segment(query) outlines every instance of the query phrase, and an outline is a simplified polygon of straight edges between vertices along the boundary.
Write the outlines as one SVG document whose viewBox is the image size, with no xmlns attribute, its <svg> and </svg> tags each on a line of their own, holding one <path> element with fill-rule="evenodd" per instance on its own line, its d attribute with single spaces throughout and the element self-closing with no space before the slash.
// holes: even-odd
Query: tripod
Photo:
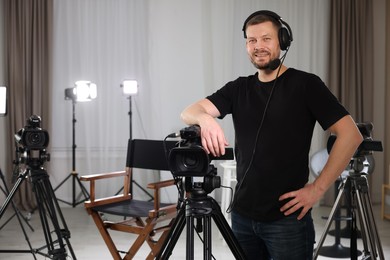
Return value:
<svg viewBox="0 0 390 260">
<path fill-rule="evenodd" d="M 75 106 L 76 100 L 72 99 L 72 117 L 73 115 L 72 124 L 72 170 L 70 174 L 53 190 L 56 191 L 69 179 L 72 178 L 72 202 L 68 202 L 64 200 L 60 199 L 57 199 L 60 201 L 73 207 L 75 207 L 80 204 L 89 199 L 90 196 L 88 192 L 84 186 L 81 182 L 76 171 L 76 159 L 75 157 L 76 153 L 75 132 L 75 125 L 77 121 L 75 117 Z M 76 200 L 76 183 L 78 184 L 81 190 L 81 193 L 84 197 L 84 199 L 79 201 Z"/>
<path fill-rule="evenodd" d="M 362 237 L 364 250 L 362 259 L 376 259 L 378 255 L 380 259 L 384 259 L 383 252 L 375 221 L 373 214 L 371 201 L 370 199 L 368 183 L 366 176 L 361 173 L 355 171 L 348 176 L 340 186 L 340 190 L 327 222 L 323 233 L 314 254 L 313 259 L 317 259 L 318 255 L 335 214 L 340 202 L 340 200 L 346 190 L 350 191 L 351 199 L 351 242 L 351 253 L 350 255 L 351 259 L 357 259 L 358 253 L 356 241 L 357 237 L 356 216 L 355 208 L 357 208 L 361 229 L 361 235 Z"/>
<path fill-rule="evenodd" d="M 197 222 L 196 228 L 197 232 L 204 232 L 203 241 L 204 245 L 203 252 L 203 259 L 206 260 L 212 259 L 212 245 L 211 218 L 214 220 L 218 228 L 236 259 L 245 259 L 245 256 L 229 225 L 224 217 L 218 204 L 212 197 L 208 196 L 206 191 L 202 187 L 201 183 L 194 183 L 195 187 L 191 192 L 189 197 L 185 199 L 180 208 L 177 216 L 168 236 L 168 238 L 164 243 L 156 259 L 168 259 L 172 252 L 186 224 L 187 224 L 186 251 L 186 259 L 190 260 L 194 259 L 194 237 L 195 219 Z"/>
<path fill-rule="evenodd" d="M 19 175 L 14 186 L 9 194 L 0 210 L 0 220 L 3 215 L 7 207 L 18 189 L 24 180 L 29 176 L 31 181 L 33 190 L 38 206 L 39 213 L 45 239 L 46 245 L 36 249 L 33 249 L 30 244 L 30 250 L 4 250 L 0 251 L 4 253 L 13 253 L 17 252 L 26 253 L 30 253 L 34 255 L 34 259 L 36 259 L 35 254 L 39 254 L 51 259 L 60 260 L 67 260 L 67 247 L 73 259 L 77 259 L 76 258 L 69 240 L 70 234 L 57 201 L 46 170 L 41 166 L 42 162 L 40 158 L 32 158 L 27 165 L 26 170 Z M 47 252 L 41 251 L 47 247 Z"/>
</svg>

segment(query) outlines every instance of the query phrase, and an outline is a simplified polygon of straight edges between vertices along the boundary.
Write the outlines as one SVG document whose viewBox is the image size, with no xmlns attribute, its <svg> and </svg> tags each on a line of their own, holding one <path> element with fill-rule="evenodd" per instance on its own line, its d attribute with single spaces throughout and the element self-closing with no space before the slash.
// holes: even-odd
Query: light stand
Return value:
<svg viewBox="0 0 390 260">
<path fill-rule="evenodd" d="M 129 137 L 131 141 L 132 139 L 132 96 L 137 94 L 138 92 L 138 82 L 135 80 L 124 80 L 121 85 L 121 86 L 123 90 L 123 94 L 126 95 L 129 101 L 129 113 L 128 111 L 129 119 Z M 151 200 L 153 200 L 153 196 L 145 189 L 138 183 L 134 180 L 133 181 L 133 176 L 131 176 L 130 183 L 130 191 L 133 192 L 133 184 L 134 184 L 146 194 L 150 199 Z M 124 189 L 122 188 L 116 193 L 118 194 Z"/>
<path fill-rule="evenodd" d="M 72 172 L 53 190 L 55 191 L 63 185 L 68 179 L 72 178 L 72 200 L 73 201 L 69 202 L 59 199 L 58 200 L 73 207 L 78 205 L 89 199 L 90 195 L 84 186 L 81 182 L 78 176 L 76 169 L 76 154 L 75 129 L 75 125 L 77 121 L 75 117 L 75 105 L 77 101 L 88 101 L 96 98 L 96 85 L 87 81 L 78 81 L 75 88 L 71 88 L 65 89 L 65 99 L 72 100 Z M 77 200 L 76 195 L 76 185 L 77 183 L 84 198 L 80 200 Z"/>
<path fill-rule="evenodd" d="M 128 96 L 129 102 L 129 113 L 128 111 L 129 119 L 129 137 L 131 141 L 132 139 L 132 96 L 137 94 L 138 92 L 138 84 L 136 80 L 124 80 L 121 85 L 123 92 L 124 95 Z"/>
</svg>

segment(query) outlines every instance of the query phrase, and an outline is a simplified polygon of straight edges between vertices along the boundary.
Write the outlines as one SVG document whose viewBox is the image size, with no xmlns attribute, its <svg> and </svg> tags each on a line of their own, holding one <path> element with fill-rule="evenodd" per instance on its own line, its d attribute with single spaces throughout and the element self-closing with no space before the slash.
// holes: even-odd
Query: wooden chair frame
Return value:
<svg viewBox="0 0 390 260">
<path fill-rule="evenodd" d="M 133 167 L 126 167 L 125 171 L 121 171 L 82 176 L 81 175 L 80 180 L 89 182 L 90 190 L 90 200 L 85 202 L 85 207 L 93 219 L 114 260 L 125 259 L 132 259 L 146 241 L 151 250 L 146 259 L 154 259 L 160 250 L 163 243 L 169 232 L 171 226 L 177 213 L 176 204 L 164 205 L 160 204 L 160 189 L 175 185 L 174 180 L 169 180 L 147 184 L 147 188 L 152 189 L 154 194 L 154 198 L 153 202 L 139 201 L 133 200 L 130 191 L 131 178 L 133 171 Z M 116 214 L 105 211 L 105 207 L 111 207 L 111 205 L 138 203 L 148 204 L 149 203 L 151 207 L 146 214 L 138 214 L 136 209 L 133 210 L 130 205 L 128 212 L 119 215 L 125 217 L 120 221 L 108 221 L 103 219 L 102 215 L 107 214 Z M 118 177 L 122 177 L 124 180 L 123 192 L 118 195 L 102 198 L 96 198 L 96 182 Z M 126 252 L 118 250 L 111 236 L 110 231 L 117 231 L 138 234 L 137 238 Z M 123 259 L 120 253 L 125 253 Z"/>
</svg>

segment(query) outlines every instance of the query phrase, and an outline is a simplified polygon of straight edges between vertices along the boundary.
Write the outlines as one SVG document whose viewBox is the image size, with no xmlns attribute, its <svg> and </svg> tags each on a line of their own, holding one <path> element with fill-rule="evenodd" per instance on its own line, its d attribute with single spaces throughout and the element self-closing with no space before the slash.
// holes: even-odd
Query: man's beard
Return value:
<svg viewBox="0 0 390 260">
<path fill-rule="evenodd" d="M 276 66 L 275 68 L 279 66 L 279 62 L 278 64 L 275 64 L 275 62 L 277 60 L 278 60 L 279 55 L 274 58 L 271 57 L 271 53 L 267 51 L 262 51 L 258 50 L 254 52 L 253 51 L 252 55 L 249 55 L 250 60 L 256 69 L 261 70 L 265 70 L 269 69 L 274 70 L 274 68 L 270 68 L 270 66 L 271 66 L 277 65 Z M 256 55 L 260 55 L 262 54 L 267 54 L 269 58 L 269 61 L 267 62 L 256 63 Z M 272 62 L 273 64 L 271 65 Z"/>
<path fill-rule="evenodd" d="M 269 68 L 270 61 L 272 60 L 271 58 L 268 62 L 264 62 L 260 64 L 261 63 L 256 63 L 255 58 L 256 60 L 256 56 L 254 56 L 261 53 L 259 52 L 257 53 L 252 53 L 254 54 L 250 56 L 250 59 L 255 68 L 260 70 L 264 70 Z"/>
<path fill-rule="evenodd" d="M 264 70 L 269 68 L 269 64 L 270 62 L 259 64 L 254 61 L 254 59 L 250 58 L 252 59 L 250 59 L 255 68 L 260 70 Z"/>
</svg>

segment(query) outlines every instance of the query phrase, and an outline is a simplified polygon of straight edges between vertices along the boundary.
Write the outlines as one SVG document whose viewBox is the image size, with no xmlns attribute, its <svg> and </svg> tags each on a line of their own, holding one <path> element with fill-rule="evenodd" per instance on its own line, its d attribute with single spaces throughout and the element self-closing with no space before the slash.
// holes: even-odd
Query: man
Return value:
<svg viewBox="0 0 390 260">
<path fill-rule="evenodd" d="M 278 15 L 270 11 L 257 11 L 245 21 L 243 30 L 246 41 L 246 47 L 250 60 L 257 69 L 257 73 L 247 77 L 241 77 L 229 83 L 213 94 L 195 103 L 184 110 L 181 115 L 183 121 L 188 125 L 200 125 L 202 145 L 207 151 L 215 156 L 223 155 L 228 143 L 220 126 L 215 119 L 222 118 L 227 114 L 232 114 L 235 131 L 235 152 L 237 163 L 237 184 L 232 209 L 232 229 L 248 259 L 312 259 L 314 243 L 314 228 L 311 215 L 311 208 L 334 182 L 346 167 L 363 138 L 349 114 L 317 76 L 284 66 L 279 59 L 282 50 L 288 50 L 292 37 L 291 29 Z M 324 130 L 328 130 L 337 136 L 327 162 L 319 177 L 312 183 L 308 183 L 309 172 L 308 165 L 308 157 L 314 125 L 317 120 Z"/>
</svg>

